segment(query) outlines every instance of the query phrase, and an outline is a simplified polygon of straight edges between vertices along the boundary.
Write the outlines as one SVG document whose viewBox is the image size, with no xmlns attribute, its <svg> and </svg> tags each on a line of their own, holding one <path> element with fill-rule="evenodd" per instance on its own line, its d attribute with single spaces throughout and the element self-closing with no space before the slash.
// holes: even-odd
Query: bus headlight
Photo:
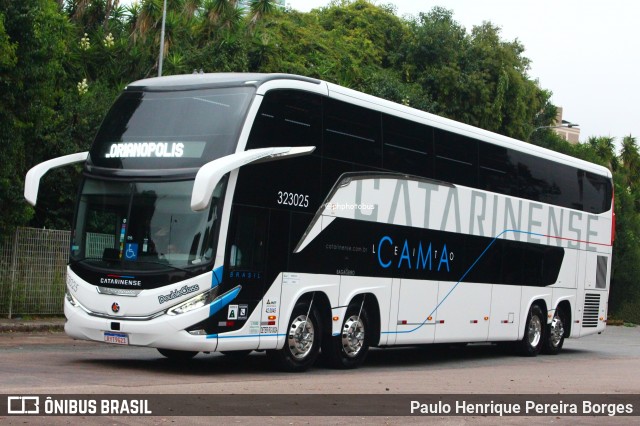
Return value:
<svg viewBox="0 0 640 426">
<path fill-rule="evenodd" d="M 218 293 L 218 286 L 215 287 L 181 303 L 169 309 L 165 312 L 169 315 L 177 315 L 182 314 L 207 305 L 211 303 L 216 297 Z"/>
<path fill-rule="evenodd" d="M 75 307 L 79 306 L 79 304 L 78 302 L 68 289 L 67 290 L 65 295 L 67 300 L 71 305 Z"/>
</svg>

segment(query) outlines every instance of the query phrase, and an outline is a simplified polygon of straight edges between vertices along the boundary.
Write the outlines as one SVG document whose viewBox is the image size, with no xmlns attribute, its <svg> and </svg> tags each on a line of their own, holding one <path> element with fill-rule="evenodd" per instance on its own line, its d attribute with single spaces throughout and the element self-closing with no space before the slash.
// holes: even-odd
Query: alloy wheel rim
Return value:
<svg viewBox="0 0 640 426">
<path fill-rule="evenodd" d="M 307 315 L 300 315 L 291 322 L 291 324 L 288 335 L 288 345 L 294 358 L 298 359 L 302 359 L 309 355 L 313 346 L 315 330 L 312 322 L 308 320 Z"/>
<path fill-rule="evenodd" d="M 531 319 L 529 323 L 528 332 L 528 337 L 529 343 L 531 347 L 537 347 L 541 339 L 542 333 L 542 325 L 540 320 L 537 315 L 532 315 Z"/>
<path fill-rule="evenodd" d="M 347 357 L 354 358 L 360 353 L 364 344 L 365 332 L 363 321 L 358 316 L 354 315 L 345 320 L 341 336 L 342 346 Z"/>
</svg>

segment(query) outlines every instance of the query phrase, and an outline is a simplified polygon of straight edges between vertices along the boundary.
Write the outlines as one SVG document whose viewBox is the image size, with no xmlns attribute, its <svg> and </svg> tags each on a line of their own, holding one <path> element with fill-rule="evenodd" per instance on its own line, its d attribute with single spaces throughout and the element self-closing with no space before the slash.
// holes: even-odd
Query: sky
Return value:
<svg viewBox="0 0 640 426">
<path fill-rule="evenodd" d="M 640 27 L 637 22 L 640 11 L 640 2 L 632 0 L 386 0 L 370 0 L 375 4 L 394 4 L 398 16 L 413 15 L 431 10 L 435 6 L 441 6 L 453 11 L 454 19 L 469 31 L 475 25 L 488 21 L 501 28 L 502 39 L 509 41 L 517 39 L 525 46 L 524 56 L 531 60 L 530 78 L 538 80 L 541 87 L 552 92 L 551 102 L 563 108 L 563 119 L 579 124 L 581 142 L 592 136 L 613 136 L 618 144 L 624 136 L 631 135 L 640 138 L 640 59 Z M 331 0 L 286 0 L 286 5 L 303 12 L 329 4 Z M 122 0 L 121 4 L 131 1 Z"/>
</svg>

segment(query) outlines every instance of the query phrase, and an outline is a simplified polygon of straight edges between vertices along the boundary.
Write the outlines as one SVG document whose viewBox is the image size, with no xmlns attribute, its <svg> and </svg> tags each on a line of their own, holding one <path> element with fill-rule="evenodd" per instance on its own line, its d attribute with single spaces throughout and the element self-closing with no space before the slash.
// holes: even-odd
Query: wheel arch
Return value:
<svg viewBox="0 0 640 426">
<path fill-rule="evenodd" d="M 529 313 L 533 306 L 538 306 L 542 311 L 543 317 L 543 321 L 546 319 L 548 322 L 548 307 L 547 303 L 545 299 L 541 297 L 533 297 L 526 308 L 526 310 L 521 311 L 521 324 L 519 328 L 518 336 L 518 340 L 522 339 L 525 333 L 525 329 L 527 325 L 527 318 Z"/>
<path fill-rule="evenodd" d="M 361 304 L 364 297 L 364 306 L 369 317 L 372 338 L 371 343 L 372 346 L 378 346 L 380 341 L 381 331 L 380 304 L 375 294 L 371 293 L 361 293 L 354 296 L 351 300 L 348 305 L 355 304 Z"/>
<path fill-rule="evenodd" d="M 571 302 L 567 299 L 563 299 L 557 304 L 556 309 L 562 309 L 566 317 L 564 333 L 564 338 L 569 338 L 571 334 L 571 329 L 573 321 L 572 320 L 572 309 Z"/>
<path fill-rule="evenodd" d="M 323 339 L 327 331 L 331 334 L 331 304 L 328 296 L 325 292 L 316 290 L 307 292 L 301 295 L 293 305 L 295 306 L 299 303 L 306 303 L 308 304 L 312 302 L 313 306 L 317 309 L 320 319 Z"/>
</svg>

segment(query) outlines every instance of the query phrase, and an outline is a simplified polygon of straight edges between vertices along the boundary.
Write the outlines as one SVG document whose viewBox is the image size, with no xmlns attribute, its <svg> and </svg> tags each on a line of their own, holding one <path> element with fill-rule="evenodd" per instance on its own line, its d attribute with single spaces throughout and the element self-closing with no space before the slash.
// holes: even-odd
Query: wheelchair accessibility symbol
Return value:
<svg viewBox="0 0 640 426">
<path fill-rule="evenodd" d="M 125 251 L 124 255 L 126 260 L 134 261 L 137 260 L 138 252 L 138 244 L 136 243 L 127 243 L 125 246 Z"/>
</svg>

